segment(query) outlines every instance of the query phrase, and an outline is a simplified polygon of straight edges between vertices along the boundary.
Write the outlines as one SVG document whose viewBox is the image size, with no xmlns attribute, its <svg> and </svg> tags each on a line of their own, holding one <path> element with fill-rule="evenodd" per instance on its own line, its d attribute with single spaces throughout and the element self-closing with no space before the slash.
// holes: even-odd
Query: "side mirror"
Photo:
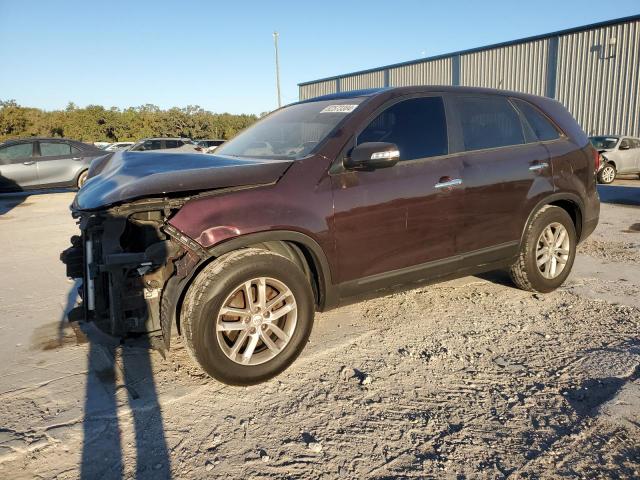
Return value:
<svg viewBox="0 0 640 480">
<path fill-rule="evenodd" d="M 630 145 L 627 143 L 621 143 L 619 147 L 619 150 L 628 150 L 630 149 Z"/>
<path fill-rule="evenodd" d="M 344 167 L 348 170 L 353 170 L 370 171 L 382 168 L 386 168 L 394 166 L 400 160 L 400 153 L 397 146 L 393 143 L 379 142 L 365 142 L 353 148 L 349 156 L 343 161 Z"/>
</svg>

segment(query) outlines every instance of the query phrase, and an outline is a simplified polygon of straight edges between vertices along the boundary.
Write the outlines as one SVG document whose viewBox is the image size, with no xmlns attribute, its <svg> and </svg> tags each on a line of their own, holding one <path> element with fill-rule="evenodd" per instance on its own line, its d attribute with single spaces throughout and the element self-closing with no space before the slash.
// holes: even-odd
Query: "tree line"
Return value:
<svg viewBox="0 0 640 480">
<path fill-rule="evenodd" d="M 153 137 L 186 137 L 194 139 L 214 138 L 228 139 L 257 120 L 257 115 L 216 113 L 205 110 L 199 106 L 176 107 L 165 110 L 151 104 L 127 108 L 122 110 L 116 107 L 108 109 L 98 105 L 91 105 L 81 108 L 70 102 L 64 110 L 45 111 L 40 109 L 20 106 L 14 100 L 0 101 L 0 141 L 15 138 L 34 136 L 55 137 L 63 137 L 88 142 L 103 141 L 107 142 L 126 141 L 136 141 L 142 138 Z"/>
</svg>

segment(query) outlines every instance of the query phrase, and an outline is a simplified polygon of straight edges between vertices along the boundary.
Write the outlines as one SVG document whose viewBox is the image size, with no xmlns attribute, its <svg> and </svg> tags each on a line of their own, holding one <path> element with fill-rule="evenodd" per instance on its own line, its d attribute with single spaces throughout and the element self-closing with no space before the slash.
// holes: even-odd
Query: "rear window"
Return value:
<svg viewBox="0 0 640 480">
<path fill-rule="evenodd" d="M 461 96 L 453 98 L 453 105 L 458 115 L 462 133 L 464 149 L 468 151 L 524 144 L 523 130 L 517 111 L 504 96 L 488 96 L 484 97 L 474 96 Z"/>
<path fill-rule="evenodd" d="M 528 125 L 531 129 L 537 140 L 544 141 L 553 140 L 559 138 L 560 134 L 556 128 L 544 114 L 527 102 L 519 99 L 512 99 L 513 102 L 523 115 Z"/>
<path fill-rule="evenodd" d="M 401 160 L 410 160 L 448 154 L 448 142 L 445 112 L 442 97 L 424 97 L 402 101 L 391 106 L 384 111 L 377 117 L 358 135 L 357 144 L 368 142 L 386 142 L 395 144 L 398 148 Z"/>
</svg>

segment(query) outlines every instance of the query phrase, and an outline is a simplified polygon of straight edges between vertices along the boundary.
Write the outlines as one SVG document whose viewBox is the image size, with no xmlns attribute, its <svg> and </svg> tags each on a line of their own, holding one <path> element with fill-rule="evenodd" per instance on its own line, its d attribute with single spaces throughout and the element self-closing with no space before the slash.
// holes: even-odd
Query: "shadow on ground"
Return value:
<svg viewBox="0 0 640 480">
<path fill-rule="evenodd" d="M 80 475 L 81 479 L 106 478 L 123 478 L 133 476 L 137 478 L 171 478 L 170 461 L 159 403 L 152 369 L 149 344 L 143 338 L 126 344 L 118 344 L 100 332 L 90 323 L 83 328 L 90 341 L 83 427 L 84 435 Z M 123 445 L 123 438 L 132 438 L 125 432 L 133 424 L 134 445 Z M 135 448 L 135 465 L 126 464 L 134 456 L 130 448 Z M 130 409 L 124 408 L 127 402 Z"/>
<path fill-rule="evenodd" d="M 639 187 L 635 187 L 611 185 L 598 185 L 597 187 L 601 202 L 615 204 L 636 206 L 640 206 L 640 181 L 639 183 Z"/>
</svg>

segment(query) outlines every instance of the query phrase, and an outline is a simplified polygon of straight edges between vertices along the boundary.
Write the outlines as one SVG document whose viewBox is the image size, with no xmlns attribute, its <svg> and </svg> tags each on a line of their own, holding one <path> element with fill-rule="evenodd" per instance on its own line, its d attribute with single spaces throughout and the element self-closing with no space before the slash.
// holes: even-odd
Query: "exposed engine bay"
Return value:
<svg viewBox="0 0 640 480">
<path fill-rule="evenodd" d="M 175 310 L 175 293 L 181 283 L 205 255 L 200 246 L 177 231 L 167 221 L 185 202 L 180 199 L 151 199 L 93 212 L 73 210 L 73 216 L 77 219 L 82 234 L 71 238 L 72 246 L 63 252 L 62 259 L 67 267 L 67 276 L 83 280 L 80 295 L 83 301 L 80 312 L 75 313 L 86 321 L 92 321 L 103 331 L 111 335 L 121 337 L 138 334 L 164 337 L 164 344 L 168 349 L 171 326 Z"/>
</svg>

